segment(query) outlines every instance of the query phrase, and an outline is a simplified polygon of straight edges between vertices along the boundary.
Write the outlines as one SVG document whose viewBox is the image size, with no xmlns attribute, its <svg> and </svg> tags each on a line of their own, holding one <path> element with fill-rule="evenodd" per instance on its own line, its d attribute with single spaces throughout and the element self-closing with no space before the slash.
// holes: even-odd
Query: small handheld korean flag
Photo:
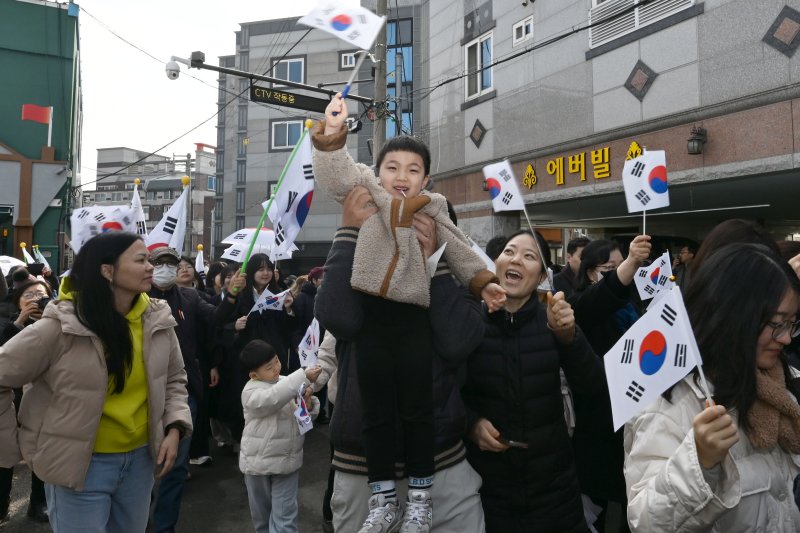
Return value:
<svg viewBox="0 0 800 533">
<path fill-rule="evenodd" d="M 267 289 L 264 290 L 249 312 L 248 315 L 256 311 L 260 313 L 266 310 L 282 310 L 284 307 L 284 303 L 289 292 L 288 289 L 276 295 L 272 293 Z"/>
<path fill-rule="evenodd" d="M 300 362 L 301 367 L 306 368 L 317 364 L 317 354 L 319 349 L 320 339 L 320 330 L 318 321 L 314 317 L 298 347 Z"/>
<path fill-rule="evenodd" d="M 202 244 L 197 245 L 197 255 L 195 261 L 195 270 L 199 276 L 202 282 L 205 283 L 206 279 L 206 275 L 204 257 L 203 250 L 204 248 Z"/>
<path fill-rule="evenodd" d="M 183 252 L 184 239 L 186 230 L 187 200 L 190 193 L 188 185 L 190 180 L 184 176 L 184 188 L 182 193 L 172 206 L 164 214 L 162 218 L 149 234 L 145 238 L 148 250 L 152 250 L 159 247 L 167 246 L 176 249 L 180 256 Z"/>
<path fill-rule="evenodd" d="M 313 423 L 305 401 L 303 395 L 305 385 L 301 385 L 298 390 L 296 401 L 297 407 L 294 412 L 294 416 L 297 422 L 300 434 L 303 435 L 313 428 Z"/>
<path fill-rule="evenodd" d="M 679 288 L 673 288 L 665 296 L 631 327 L 604 357 L 604 362 L 612 407 L 614 430 L 618 429 L 657 398 L 667 389 L 683 378 L 696 366 L 702 363 Z"/>
<path fill-rule="evenodd" d="M 301 24 L 319 29 L 331 34 L 358 48 L 367 50 L 371 48 L 385 21 L 385 17 L 380 17 L 360 6 L 342 6 L 337 0 L 321 0 L 313 10 L 297 21 Z"/>
<path fill-rule="evenodd" d="M 24 260 L 26 264 L 32 264 L 36 263 L 36 261 L 30 254 L 27 250 L 25 242 L 20 242 L 20 246 Z"/>
<path fill-rule="evenodd" d="M 493 208 L 494 212 L 524 210 L 525 208 L 523 198 L 508 160 L 488 165 L 483 168 L 483 172 L 486 179 L 487 188 L 492 200 Z"/>
<path fill-rule="evenodd" d="M 42 263 L 46 269 L 52 270 L 47 260 L 39 249 L 39 245 L 34 244 L 33 247 L 34 257 L 38 263 Z"/>
<path fill-rule="evenodd" d="M 669 206 L 669 200 L 667 171 L 664 151 L 646 151 L 642 156 L 626 161 L 622 172 L 623 183 L 629 213 L 650 210 Z"/>
<path fill-rule="evenodd" d="M 137 235 L 147 236 L 146 219 L 140 197 L 138 190 L 141 181 L 138 178 L 134 180 L 134 187 L 131 199 L 131 207 L 135 221 Z"/>
<path fill-rule="evenodd" d="M 670 253 L 666 252 L 647 267 L 642 267 L 637 270 L 634 280 L 641 299 L 644 301 L 652 298 L 660 291 L 666 287 L 672 272 L 669 254 Z"/>
<path fill-rule="evenodd" d="M 135 232 L 135 219 L 133 211 L 129 206 L 114 205 L 102 206 L 95 205 L 73 210 L 70 219 L 72 234 L 70 245 L 76 255 L 84 243 L 98 234 L 113 231 L 126 231 Z"/>
</svg>

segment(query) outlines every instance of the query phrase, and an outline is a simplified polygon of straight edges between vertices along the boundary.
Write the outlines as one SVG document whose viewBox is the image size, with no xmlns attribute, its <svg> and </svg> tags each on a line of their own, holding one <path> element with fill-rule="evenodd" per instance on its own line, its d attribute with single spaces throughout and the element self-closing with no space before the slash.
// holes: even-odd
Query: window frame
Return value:
<svg viewBox="0 0 800 533">
<path fill-rule="evenodd" d="M 512 47 L 515 47 L 525 42 L 533 39 L 534 32 L 533 15 L 527 17 L 516 23 L 512 27 Z M 530 31 L 528 34 L 524 34 L 521 38 L 517 39 L 516 34 L 516 30 L 519 28 L 523 28 L 523 33 L 527 24 L 531 25 L 530 26 Z"/>
<path fill-rule="evenodd" d="M 305 84 L 307 76 L 306 68 L 307 63 L 305 54 L 300 56 L 296 56 L 281 58 L 279 61 L 271 60 L 272 68 L 269 75 L 273 78 L 289 81 L 295 83 L 300 83 Z M 289 64 L 298 61 L 301 63 L 301 78 L 299 81 L 288 78 L 283 78 L 278 75 L 276 71 L 280 63 L 287 63 L 287 77 L 290 73 L 290 68 Z M 287 87 L 287 85 L 276 83 L 272 83 L 273 88 Z"/>
<path fill-rule="evenodd" d="M 302 136 L 302 130 L 304 121 L 301 117 L 297 119 L 293 119 L 283 120 L 284 119 L 270 121 L 270 135 L 269 152 L 275 152 L 290 151 L 294 148 L 294 143 L 289 143 L 289 125 L 299 125 L 300 129 L 300 133 Z M 282 124 L 287 125 L 286 145 L 276 146 L 275 142 L 276 136 L 275 131 L 275 127 Z"/>
<path fill-rule="evenodd" d="M 355 56 L 355 52 L 342 52 L 340 55 L 340 62 L 339 69 L 340 71 L 345 70 L 354 70 L 356 62 Z M 350 58 L 348 64 L 345 64 L 345 58 Z"/>
<path fill-rule="evenodd" d="M 465 101 L 473 100 L 494 90 L 494 86 L 493 67 L 487 69 L 483 68 L 483 63 L 482 44 L 486 41 L 491 40 L 490 59 L 490 64 L 494 61 L 493 47 L 494 43 L 493 34 L 493 30 L 489 30 L 464 45 L 464 58 L 465 72 L 470 72 L 469 61 L 469 49 L 474 46 L 477 46 L 477 51 L 478 67 L 475 74 L 478 78 L 478 89 L 476 93 L 470 94 L 469 90 L 470 78 L 470 74 L 466 74 L 464 87 L 465 93 Z M 486 88 L 482 88 L 483 84 L 483 77 L 487 70 L 491 80 L 490 85 Z"/>
</svg>

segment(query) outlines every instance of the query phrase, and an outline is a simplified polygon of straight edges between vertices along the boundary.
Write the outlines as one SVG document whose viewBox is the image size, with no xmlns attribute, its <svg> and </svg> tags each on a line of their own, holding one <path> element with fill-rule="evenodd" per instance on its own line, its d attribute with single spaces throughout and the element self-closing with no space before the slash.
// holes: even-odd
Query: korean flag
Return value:
<svg viewBox="0 0 800 533">
<path fill-rule="evenodd" d="M 524 201 L 509 162 L 507 160 L 485 166 L 483 170 L 486 181 L 486 185 L 492 201 L 493 208 L 494 212 L 524 210 Z"/>
<path fill-rule="evenodd" d="M 626 199 L 629 213 L 655 209 L 669 206 L 669 200 L 667 171 L 664 151 L 647 151 L 640 157 L 626 161 L 624 167 L 622 176 Z"/>
<path fill-rule="evenodd" d="M 638 269 L 634 278 L 635 283 L 640 296 L 643 301 L 653 298 L 658 292 L 667 287 L 667 283 L 672 275 L 669 253 L 667 251 L 650 265 Z"/>
</svg>

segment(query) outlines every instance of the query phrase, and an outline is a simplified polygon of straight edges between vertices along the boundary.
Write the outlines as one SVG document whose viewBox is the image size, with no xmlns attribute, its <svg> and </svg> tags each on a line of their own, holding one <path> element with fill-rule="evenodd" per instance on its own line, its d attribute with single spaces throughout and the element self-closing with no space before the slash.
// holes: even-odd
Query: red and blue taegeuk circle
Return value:
<svg viewBox="0 0 800 533">
<path fill-rule="evenodd" d="M 301 228 L 309 212 L 311 205 L 313 197 L 313 191 L 310 191 L 299 201 L 296 212 L 296 221 Z"/>
<path fill-rule="evenodd" d="M 666 340 L 663 334 L 657 330 L 653 330 L 644 337 L 640 346 L 639 353 L 639 360 L 640 368 L 645 375 L 652 375 L 659 371 L 665 362 L 667 350 L 667 345 Z"/>
<path fill-rule="evenodd" d="M 101 232 L 105 233 L 111 231 L 123 231 L 123 225 L 116 221 L 109 221 L 102 224 L 101 228 Z"/>
<path fill-rule="evenodd" d="M 660 267 L 656 267 L 654 271 L 650 274 L 650 279 L 653 284 L 657 284 L 660 272 Z"/>
<path fill-rule="evenodd" d="M 668 191 L 668 187 L 667 170 L 665 166 L 660 165 L 653 168 L 648 175 L 648 182 L 651 188 L 655 193 L 662 194 Z"/>
<path fill-rule="evenodd" d="M 502 188 L 498 180 L 494 178 L 487 178 L 486 182 L 487 188 L 491 198 L 493 199 L 500 194 Z"/>
<path fill-rule="evenodd" d="M 352 25 L 352 19 L 349 15 L 341 13 L 335 16 L 331 19 L 330 23 L 333 28 L 337 31 L 344 31 Z"/>
</svg>

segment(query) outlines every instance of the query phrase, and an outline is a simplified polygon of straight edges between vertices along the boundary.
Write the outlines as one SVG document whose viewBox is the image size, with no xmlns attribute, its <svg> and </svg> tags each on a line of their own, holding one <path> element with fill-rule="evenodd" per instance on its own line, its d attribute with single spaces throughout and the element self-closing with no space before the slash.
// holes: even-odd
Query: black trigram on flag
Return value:
<svg viewBox="0 0 800 533">
<path fill-rule="evenodd" d="M 626 364 L 630 364 L 632 360 L 634 343 L 633 339 L 626 339 L 624 343 L 623 352 L 621 360 L 621 363 Z"/>
<path fill-rule="evenodd" d="M 663 275 L 660 275 L 657 283 L 658 285 L 663 286 L 666 282 L 668 280 L 667 276 Z"/>
<path fill-rule="evenodd" d="M 164 226 L 164 231 L 169 234 L 173 234 L 176 228 L 177 224 L 177 220 L 171 217 L 167 216 Z"/>
<path fill-rule="evenodd" d="M 310 164 L 304 164 L 303 167 L 303 174 L 305 179 L 309 179 L 313 180 L 314 178 L 312 165 Z"/>
<path fill-rule="evenodd" d="M 236 233 L 232 238 L 232 240 L 243 241 L 247 238 L 247 234 L 245 233 Z"/>
<path fill-rule="evenodd" d="M 505 205 L 509 205 L 512 199 L 513 199 L 513 195 L 509 192 L 506 192 L 503 197 L 502 200 L 502 201 Z"/>
<path fill-rule="evenodd" d="M 648 275 L 648 273 L 646 269 L 641 269 L 640 271 L 639 269 L 638 276 L 641 278 L 646 278 Z"/>
<path fill-rule="evenodd" d="M 275 230 L 275 242 L 276 246 L 280 246 L 285 240 L 285 233 L 281 223 L 280 222 L 276 225 Z"/>
<path fill-rule="evenodd" d="M 232 257 L 238 257 L 240 254 L 241 250 L 237 249 L 233 249 L 228 255 Z"/>
<path fill-rule="evenodd" d="M 674 360 L 674 366 L 682 368 L 686 366 L 686 362 L 687 346 L 686 344 L 677 344 L 676 346 Z"/>
<path fill-rule="evenodd" d="M 637 177 L 637 178 L 641 177 L 644 169 L 646 165 L 642 162 L 636 162 L 633 167 L 631 173 L 633 175 Z"/>
<path fill-rule="evenodd" d="M 668 305 L 665 306 L 661 314 L 661 318 L 670 326 L 673 326 L 677 317 L 677 312 Z"/>
<path fill-rule="evenodd" d="M 640 190 L 635 196 L 637 200 L 639 200 L 642 205 L 647 205 L 651 200 L 649 196 L 644 190 Z"/>
<path fill-rule="evenodd" d="M 146 233 L 146 225 L 145 221 L 137 221 L 136 226 L 137 230 L 137 234 L 141 235 L 145 235 Z"/>
<path fill-rule="evenodd" d="M 655 293 L 655 289 L 650 285 L 646 285 L 643 290 L 649 294 L 649 295 L 653 295 Z"/>
<path fill-rule="evenodd" d="M 106 217 L 104 213 L 99 213 L 93 217 L 98 222 L 102 222 Z"/>
<path fill-rule="evenodd" d="M 81 211 L 77 217 L 78 219 L 82 219 L 89 215 L 89 211 L 87 210 L 81 210 Z"/>
<path fill-rule="evenodd" d="M 634 381 L 632 381 L 627 390 L 625 394 L 629 397 L 635 402 L 639 402 L 645 391 L 645 388 L 641 385 Z"/>
</svg>

